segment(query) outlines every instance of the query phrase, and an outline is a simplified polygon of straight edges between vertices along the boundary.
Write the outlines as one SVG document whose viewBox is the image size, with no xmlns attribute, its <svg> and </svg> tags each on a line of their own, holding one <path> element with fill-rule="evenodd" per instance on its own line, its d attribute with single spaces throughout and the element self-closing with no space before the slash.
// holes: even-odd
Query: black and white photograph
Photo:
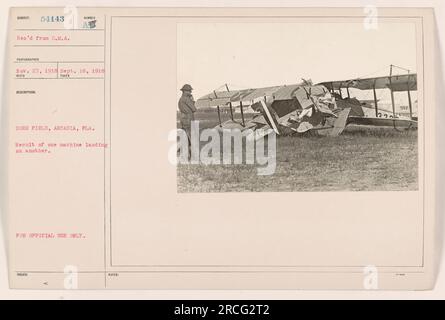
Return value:
<svg viewBox="0 0 445 320">
<path fill-rule="evenodd" d="M 415 23 L 386 20 L 364 20 L 321 19 L 310 22 L 284 19 L 284 22 L 259 23 L 254 20 L 244 23 L 229 22 L 215 23 L 184 23 L 177 26 L 178 57 L 177 70 L 178 102 L 177 112 L 179 135 L 177 182 L 178 193 L 278 192 L 418 191 L 418 138 L 419 122 L 417 32 Z"/>
</svg>

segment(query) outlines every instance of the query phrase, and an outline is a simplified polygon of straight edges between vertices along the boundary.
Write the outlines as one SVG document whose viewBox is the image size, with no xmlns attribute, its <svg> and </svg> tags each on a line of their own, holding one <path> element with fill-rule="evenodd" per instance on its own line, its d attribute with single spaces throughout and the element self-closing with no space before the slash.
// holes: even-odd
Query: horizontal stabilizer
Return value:
<svg viewBox="0 0 445 320">
<path fill-rule="evenodd" d="M 335 121 L 334 123 L 334 127 L 332 130 L 329 135 L 332 137 L 336 137 L 342 134 L 346 127 L 348 118 L 351 111 L 351 109 L 350 108 L 346 108 L 339 113 L 338 117 Z"/>
</svg>

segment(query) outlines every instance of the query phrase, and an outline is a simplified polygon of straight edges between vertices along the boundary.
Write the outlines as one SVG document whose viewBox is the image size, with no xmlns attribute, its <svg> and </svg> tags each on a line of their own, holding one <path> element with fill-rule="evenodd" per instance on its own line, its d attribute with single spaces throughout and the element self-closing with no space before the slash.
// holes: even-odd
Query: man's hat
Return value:
<svg viewBox="0 0 445 320">
<path fill-rule="evenodd" d="M 191 91 L 194 89 L 190 86 L 192 85 L 186 84 L 181 88 L 181 91 Z"/>
</svg>

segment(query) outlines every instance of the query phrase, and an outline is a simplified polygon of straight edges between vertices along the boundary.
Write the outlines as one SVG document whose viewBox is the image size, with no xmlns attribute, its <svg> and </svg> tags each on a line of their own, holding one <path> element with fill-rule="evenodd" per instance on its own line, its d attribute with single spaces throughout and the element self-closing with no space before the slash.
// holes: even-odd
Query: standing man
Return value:
<svg viewBox="0 0 445 320">
<path fill-rule="evenodd" d="M 182 128 L 186 133 L 188 137 L 189 147 L 189 154 L 190 156 L 191 140 L 191 122 L 195 120 L 194 118 L 194 114 L 197 110 L 195 106 L 195 102 L 192 93 L 193 88 L 189 84 L 185 84 L 181 89 L 182 95 L 179 100 L 178 106 L 180 113 L 180 121 Z"/>
</svg>

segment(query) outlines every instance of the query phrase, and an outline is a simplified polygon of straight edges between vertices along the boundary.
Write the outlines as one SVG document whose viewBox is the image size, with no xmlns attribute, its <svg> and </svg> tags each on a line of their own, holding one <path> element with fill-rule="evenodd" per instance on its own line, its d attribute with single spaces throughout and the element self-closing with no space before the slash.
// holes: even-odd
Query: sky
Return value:
<svg viewBox="0 0 445 320">
<path fill-rule="evenodd" d="M 269 22 L 261 23 L 255 22 L 227 23 L 179 23 L 177 30 L 177 79 L 178 93 L 183 84 L 188 83 L 193 86 L 195 99 L 209 93 L 227 83 L 233 89 L 253 88 L 297 83 L 301 82 L 301 78 L 311 79 L 316 83 L 325 81 L 388 75 L 390 63 L 416 72 L 416 27 L 414 23 L 402 22 L 380 22 L 377 30 L 366 30 L 361 22 L 341 23 L 326 22 L 322 23 L 294 22 L 285 23 Z"/>
</svg>

